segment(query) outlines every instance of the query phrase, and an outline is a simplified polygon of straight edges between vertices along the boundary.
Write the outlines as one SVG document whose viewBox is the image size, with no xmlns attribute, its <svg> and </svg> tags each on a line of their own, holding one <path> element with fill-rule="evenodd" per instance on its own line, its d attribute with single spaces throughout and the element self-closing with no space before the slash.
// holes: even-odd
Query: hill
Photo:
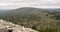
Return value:
<svg viewBox="0 0 60 32">
<path fill-rule="evenodd" d="M 58 11 L 55 9 L 55 11 L 49 9 L 47 10 L 46 9 L 40 9 L 41 8 L 23 7 L 23 8 L 18 8 L 19 9 L 11 10 L 4 13 L 3 13 L 0 15 L 0 19 L 2 19 L 14 23 L 14 24 L 17 24 L 25 27 L 31 28 L 40 31 L 40 32 L 48 32 L 51 31 L 51 32 L 57 32 L 60 31 L 60 29 L 59 29 L 60 28 L 60 25 L 59 24 L 60 22 L 59 22 L 60 21 L 60 11 Z M 53 31 L 53 30 L 55 30 Z M 59 28 L 58 27 L 59 27 Z"/>
</svg>

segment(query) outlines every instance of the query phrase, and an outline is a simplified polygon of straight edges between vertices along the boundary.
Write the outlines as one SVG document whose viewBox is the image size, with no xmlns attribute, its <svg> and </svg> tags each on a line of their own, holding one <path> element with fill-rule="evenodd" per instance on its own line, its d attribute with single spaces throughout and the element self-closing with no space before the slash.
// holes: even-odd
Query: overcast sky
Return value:
<svg viewBox="0 0 60 32">
<path fill-rule="evenodd" d="M 60 0 L 0 0 L 0 9 L 13 9 L 23 7 L 31 7 L 44 8 L 60 8 Z"/>
</svg>

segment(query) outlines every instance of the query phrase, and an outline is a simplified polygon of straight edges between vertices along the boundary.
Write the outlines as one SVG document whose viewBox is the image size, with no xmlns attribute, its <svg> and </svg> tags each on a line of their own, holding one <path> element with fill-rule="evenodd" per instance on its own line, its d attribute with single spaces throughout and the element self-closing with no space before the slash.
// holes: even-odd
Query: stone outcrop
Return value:
<svg viewBox="0 0 60 32">
<path fill-rule="evenodd" d="M 39 32 L 37 31 L 36 31 L 30 28 L 25 28 L 22 26 L 17 25 L 10 22 L 7 22 L 3 20 L 0 20 L 0 32 Z"/>
</svg>

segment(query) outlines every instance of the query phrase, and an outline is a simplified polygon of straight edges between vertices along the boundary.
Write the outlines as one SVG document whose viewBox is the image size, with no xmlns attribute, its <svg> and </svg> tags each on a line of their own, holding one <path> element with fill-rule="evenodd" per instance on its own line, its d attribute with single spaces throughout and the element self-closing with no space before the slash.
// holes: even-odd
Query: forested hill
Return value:
<svg viewBox="0 0 60 32">
<path fill-rule="evenodd" d="M 59 24 L 60 24 L 60 11 L 58 11 L 56 9 L 54 9 L 55 11 L 48 9 L 47 10 L 46 9 L 40 9 L 41 8 L 23 7 L 23 8 L 18 8 L 19 9 L 11 10 L 4 13 L 0 14 L 0 19 L 6 20 L 7 21 L 14 23 L 25 27 L 32 28 L 32 29 L 38 30 L 38 31 L 42 31 L 42 32 L 49 32 L 49 31 L 52 31 L 53 32 L 54 29 L 54 32 L 60 31 L 60 29 L 59 29 L 60 28 L 60 25 Z M 59 28 L 58 28 L 59 27 Z"/>
<path fill-rule="evenodd" d="M 9 14 L 10 13 L 18 13 L 16 14 L 20 13 L 18 14 L 23 13 L 30 13 L 34 11 L 42 11 L 44 10 L 37 8 L 27 7 L 24 7 L 20 8 L 12 10 L 5 12 Z"/>
</svg>

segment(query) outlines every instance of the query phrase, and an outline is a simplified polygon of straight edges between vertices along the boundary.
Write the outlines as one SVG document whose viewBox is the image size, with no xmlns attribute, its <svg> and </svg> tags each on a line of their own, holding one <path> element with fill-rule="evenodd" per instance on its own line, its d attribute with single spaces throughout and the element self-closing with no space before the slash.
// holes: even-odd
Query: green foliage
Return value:
<svg viewBox="0 0 60 32">
<path fill-rule="evenodd" d="M 60 25 L 59 26 L 60 22 L 55 19 L 60 19 L 60 15 L 57 15 L 58 13 L 53 12 L 53 13 L 45 11 L 45 12 L 42 10 L 40 9 L 35 10 L 35 9 L 31 9 L 31 8 L 30 9 L 27 9 L 27 11 L 25 11 L 26 9 L 24 9 L 24 12 L 20 12 L 20 9 L 16 11 L 11 11 L 0 15 L 0 19 L 6 20 L 5 20 L 25 27 L 31 28 L 40 31 L 40 32 L 58 32 L 58 30 L 60 30 L 60 29 L 58 29 L 58 26 L 60 28 Z M 23 11 L 21 8 L 22 11 Z M 28 10 L 29 10 L 29 11 Z M 31 11 L 30 11 L 31 10 Z M 60 32 L 60 31 L 59 32 Z"/>
<path fill-rule="evenodd" d="M 55 15 L 54 17 L 58 20 L 60 20 L 60 15 Z"/>
<path fill-rule="evenodd" d="M 58 32 L 58 30 L 57 29 L 49 28 L 47 29 L 39 30 L 39 32 Z"/>
</svg>

